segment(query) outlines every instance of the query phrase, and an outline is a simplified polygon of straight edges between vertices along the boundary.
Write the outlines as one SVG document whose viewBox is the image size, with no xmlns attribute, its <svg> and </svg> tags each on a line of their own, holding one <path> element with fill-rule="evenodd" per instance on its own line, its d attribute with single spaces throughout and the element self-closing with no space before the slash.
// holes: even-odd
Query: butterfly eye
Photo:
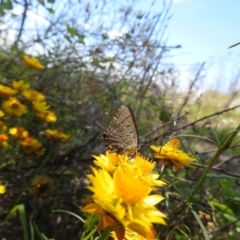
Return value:
<svg viewBox="0 0 240 240">
<path fill-rule="evenodd" d="M 109 151 L 119 153 L 117 154 L 125 153 L 131 155 L 133 155 L 137 152 L 138 148 L 138 134 L 135 120 L 134 115 L 132 109 L 128 106 L 122 105 L 116 112 L 108 127 L 103 135 L 103 138 Z"/>
</svg>

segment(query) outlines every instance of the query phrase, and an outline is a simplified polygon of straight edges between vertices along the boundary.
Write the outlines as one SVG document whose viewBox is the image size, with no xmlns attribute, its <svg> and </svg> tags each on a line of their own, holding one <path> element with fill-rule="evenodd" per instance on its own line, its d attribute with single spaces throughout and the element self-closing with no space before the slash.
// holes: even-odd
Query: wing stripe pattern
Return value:
<svg viewBox="0 0 240 240">
<path fill-rule="evenodd" d="M 117 154 L 125 153 L 131 155 L 135 154 L 138 149 L 138 134 L 135 120 L 134 115 L 132 109 L 128 106 L 122 105 L 116 112 L 106 131 L 103 135 L 103 138 L 109 151 L 119 153 Z"/>
</svg>

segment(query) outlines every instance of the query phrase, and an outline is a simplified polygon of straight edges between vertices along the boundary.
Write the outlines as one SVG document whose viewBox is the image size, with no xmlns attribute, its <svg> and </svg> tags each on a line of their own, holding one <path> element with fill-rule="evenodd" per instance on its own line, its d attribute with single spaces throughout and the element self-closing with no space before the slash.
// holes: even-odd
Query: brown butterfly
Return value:
<svg viewBox="0 0 240 240">
<path fill-rule="evenodd" d="M 108 127 L 103 135 L 103 138 L 109 151 L 111 152 L 115 152 L 119 154 L 125 153 L 129 155 L 135 155 L 135 154 L 139 148 L 138 143 L 138 133 L 134 116 L 132 109 L 128 106 L 122 105 L 116 112 L 113 118 Z"/>
</svg>

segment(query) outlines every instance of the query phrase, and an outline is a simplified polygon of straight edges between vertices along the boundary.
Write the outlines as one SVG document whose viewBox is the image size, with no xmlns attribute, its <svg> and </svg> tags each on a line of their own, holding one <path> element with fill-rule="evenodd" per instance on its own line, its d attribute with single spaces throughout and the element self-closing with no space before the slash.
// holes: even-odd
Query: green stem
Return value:
<svg viewBox="0 0 240 240">
<path fill-rule="evenodd" d="M 211 169 L 214 164 L 219 158 L 222 154 L 230 145 L 236 136 L 237 134 L 240 130 L 240 123 L 237 128 L 230 134 L 222 145 L 223 146 L 220 146 L 218 150 L 215 154 L 213 158 L 211 160 L 207 167 L 204 171 L 198 182 L 195 187 L 195 188 L 185 202 L 183 206 L 184 207 L 189 204 L 198 190 L 202 184 L 208 173 Z"/>
<path fill-rule="evenodd" d="M 87 236 L 82 239 L 83 240 L 87 240 L 92 237 L 95 233 L 96 231 L 97 233 L 97 227 L 95 227 Z"/>
<path fill-rule="evenodd" d="M 179 215 L 180 216 L 179 218 L 180 220 L 183 214 L 190 204 L 191 203 L 194 196 L 199 189 L 202 184 L 208 173 L 211 169 L 214 164 L 219 158 L 222 154 L 230 145 L 240 130 L 240 123 L 235 130 L 230 134 L 227 137 L 223 144 L 219 148 L 211 160 L 208 165 L 205 169 L 202 175 L 199 180 L 194 189 L 190 195 L 180 208 Z M 175 226 L 171 231 L 168 236 L 168 239 L 173 239 L 171 238 L 174 232 L 174 230 L 177 226 L 175 223 Z M 170 221 L 171 222 L 173 219 L 170 220 Z M 177 220 L 176 222 L 178 222 Z"/>
</svg>

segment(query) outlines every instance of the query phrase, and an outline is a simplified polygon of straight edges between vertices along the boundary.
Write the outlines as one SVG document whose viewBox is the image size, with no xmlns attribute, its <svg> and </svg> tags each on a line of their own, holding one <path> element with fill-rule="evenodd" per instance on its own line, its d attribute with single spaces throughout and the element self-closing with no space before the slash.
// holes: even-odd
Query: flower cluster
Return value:
<svg viewBox="0 0 240 240">
<path fill-rule="evenodd" d="M 83 211 L 97 215 L 99 217 L 99 221 L 97 229 L 101 230 L 108 227 L 112 227 L 114 231 L 113 235 L 117 239 L 130 239 L 126 237 L 139 235 L 144 239 L 154 239 L 153 223 L 162 224 L 166 224 L 165 221 L 166 215 L 158 210 L 155 206 L 164 199 L 162 195 L 154 194 L 150 195 L 152 191 L 166 184 L 162 180 L 157 180 L 159 176 L 158 174 L 153 174 L 152 172 L 155 166 L 154 162 L 149 161 L 138 154 L 134 157 L 123 154 L 119 155 L 115 153 L 106 152 L 106 155 L 94 156 L 96 160 L 94 162 L 99 168 L 99 169 L 92 167 L 93 174 L 87 175 L 92 185 L 88 187 L 93 193 L 93 200 L 94 202 L 84 207 Z M 152 238 L 148 238 L 151 234 Z"/>
<path fill-rule="evenodd" d="M 8 132 L 12 136 L 16 139 L 17 139 L 19 144 L 26 153 L 30 154 L 43 155 L 45 150 L 41 143 L 35 138 L 31 136 L 30 135 L 28 131 L 25 128 L 21 127 L 13 127 L 15 128 L 10 128 Z"/>
<path fill-rule="evenodd" d="M 57 120 L 55 113 L 49 110 L 50 107 L 47 102 L 45 96 L 41 92 L 31 89 L 29 84 L 22 80 L 20 80 L 11 82 L 11 86 L 7 86 L 0 84 L 0 147 L 5 147 L 5 148 L 9 146 L 9 135 L 15 139 L 24 151 L 29 154 L 35 154 L 39 156 L 43 154 L 45 150 L 42 144 L 35 138 L 22 126 L 15 126 L 8 129 L 8 128 L 3 120 L 6 118 L 8 120 L 15 117 L 21 117 L 29 113 L 30 117 L 33 116 L 32 113 L 39 119 L 45 122 L 56 122 Z M 47 128 L 44 132 L 47 139 L 52 139 L 60 141 L 66 141 L 70 137 L 63 133 L 61 129 L 56 129 L 52 130 Z M 36 58 L 30 58 L 24 55 L 24 60 L 27 65 L 32 68 L 38 70 L 45 68 Z M 13 123 L 16 125 L 16 119 Z"/>
</svg>

